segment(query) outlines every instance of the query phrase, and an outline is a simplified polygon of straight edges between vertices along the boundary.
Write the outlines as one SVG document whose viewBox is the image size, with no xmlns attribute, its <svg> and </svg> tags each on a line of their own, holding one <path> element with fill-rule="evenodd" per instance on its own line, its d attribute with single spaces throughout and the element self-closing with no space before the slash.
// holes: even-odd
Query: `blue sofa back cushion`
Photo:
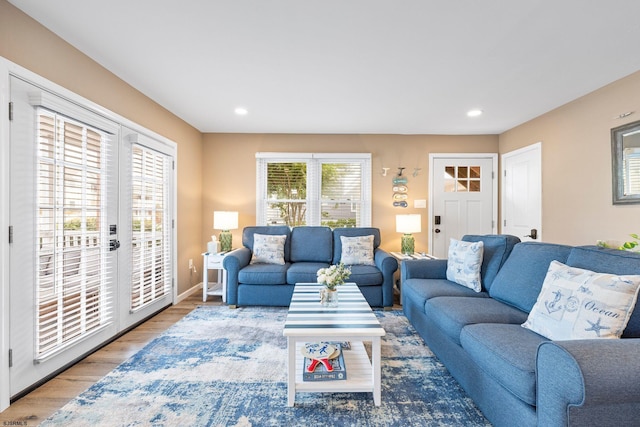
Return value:
<svg viewBox="0 0 640 427">
<path fill-rule="evenodd" d="M 510 235 L 464 235 L 461 240 L 468 242 L 475 242 L 482 241 L 484 245 L 482 266 L 481 267 L 481 281 L 483 290 L 489 290 L 498 272 L 511 253 L 515 245 L 521 241 L 518 237 Z"/>
<path fill-rule="evenodd" d="M 566 264 L 570 266 L 589 270 L 601 273 L 606 273 L 620 275 L 640 275 L 640 253 L 610 249 L 601 248 L 594 246 L 580 246 L 573 249 L 567 260 Z M 637 302 L 633 312 L 625 329 L 622 335 L 623 338 L 640 338 L 640 303 Z"/>
<path fill-rule="evenodd" d="M 340 262 L 342 251 L 342 245 L 340 237 L 341 236 L 351 237 L 373 235 L 374 239 L 373 247 L 374 249 L 378 248 L 381 242 L 380 232 L 378 228 L 368 227 L 357 227 L 355 228 L 337 228 L 333 230 L 333 236 L 334 242 L 333 246 L 334 250 L 333 257 L 333 264 L 337 264 Z"/>
<path fill-rule="evenodd" d="M 330 263 L 333 255 L 333 234 L 331 228 L 323 226 L 305 226 L 301 227 L 294 227 L 291 231 L 291 262 L 311 262 Z"/>
<path fill-rule="evenodd" d="M 565 263 L 572 249 L 571 246 L 547 243 L 526 242 L 516 244 L 511 254 L 498 273 L 489 292 L 491 297 L 529 313 L 534 305 L 541 290 L 547 271 L 552 260 L 556 260 Z"/>
<path fill-rule="evenodd" d="M 250 226 L 243 229 L 242 242 L 243 246 L 249 249 L 253 252 L 254 234 L 277 235 L 286 235 L 287 237 L 284 247 L 284 261 L 289 263 L 291 254 L 291 229 L 287 226 Z"/>
</svg>

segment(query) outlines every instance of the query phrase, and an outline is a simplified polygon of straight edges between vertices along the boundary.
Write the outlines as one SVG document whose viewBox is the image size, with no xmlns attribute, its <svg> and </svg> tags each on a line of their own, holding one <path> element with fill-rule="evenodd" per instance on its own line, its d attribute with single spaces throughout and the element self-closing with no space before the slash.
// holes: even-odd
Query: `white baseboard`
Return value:
<svg viewBox="0 0 640 427">
<path fill-rule="evenodd" d="M 202 282 L 200 282 L 181 294 L 177 295 L 177 299 L 174 304 L 177 304 L 191 295 L 197 292 L 202 292 Z"/>
</svg>

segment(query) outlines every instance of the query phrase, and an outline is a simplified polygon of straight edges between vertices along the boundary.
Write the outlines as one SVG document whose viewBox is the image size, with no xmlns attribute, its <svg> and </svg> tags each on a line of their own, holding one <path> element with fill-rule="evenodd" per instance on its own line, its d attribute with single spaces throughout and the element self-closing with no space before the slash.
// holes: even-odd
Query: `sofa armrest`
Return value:
<svg viewBox="0 0 640 427">
<path fill-rule="evenodd" d="M 638 359 L 640 352 L 640 339 L 621 339 L 619 340 L 585 340 L 545 342 L 538 347 L 537 358 L 537 403 L 538 425 L 631 425 L 640 419 L 640 366 Z"/>
<path fill-rule="evenodd" d="M 231 306 L 237 306 L 238 302 L 238 274 L 241 269 L 249 264 L 251 257 L 251 252 L 246 246 L 232 251 L 223 258 L 223 266 L 227 273 L 227 304 Z"/>
<path fill-rule="evenodd" d="M 377 268 L 381 271 L 383 276 L 382 291 L 383 307 L 393 307 L 394 275 L 398 268 L 398 263 L 396 259 L 386 251 L 378 248 L 374 252 L 374 261 Z"/>
<path fill-rule="evenodd" d="M 401 281 L 403 282 L 408 279 L 446 279 L 447 261 L 446 259 L 426 259 L 424 260 L 406 260 L 401 263 Z"/>
</svg>

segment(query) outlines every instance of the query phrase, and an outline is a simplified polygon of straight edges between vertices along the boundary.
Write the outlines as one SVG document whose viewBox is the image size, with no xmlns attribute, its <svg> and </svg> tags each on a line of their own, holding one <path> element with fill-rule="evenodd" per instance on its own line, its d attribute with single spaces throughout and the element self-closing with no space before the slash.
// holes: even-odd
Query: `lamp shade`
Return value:
<svg viewBox="0 0 640 427">
<path fill-rule="evenodd" d="M 214 211 L 213 216 L 213 228 L 220 230 L 230 230 L 238 228 L 238 212 L 230 211 Z"/>
<path fill-rule="evenodd" d="M 408 234 L 421 232 L 421 214 L 402 214 L 400 215 L 396 215 L 396 232 Z"/>
</svg>

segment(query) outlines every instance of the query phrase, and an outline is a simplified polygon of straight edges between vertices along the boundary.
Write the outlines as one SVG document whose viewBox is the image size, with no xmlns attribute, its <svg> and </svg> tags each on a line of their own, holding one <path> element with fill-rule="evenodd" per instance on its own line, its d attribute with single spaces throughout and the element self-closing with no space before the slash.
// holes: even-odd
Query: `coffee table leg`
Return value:
<svg viewBox="0 0 640 427">
<path fill-rule="evenodd" d="M 373 393 L 374 403 L 376 407 L 381 405 L 381 338 L 376 336 L 372 338 L 372 367 Z"/>
<path fill-rule="evenodd" d="M 292 337 L 287 337 L 288 359 L 288 399 L 287 404 L 289 407 L 294 406 L 295 396 L 295 385 L 296 377 L 295 373 L 296 367 L 296 340 Z"/>
</svg>

